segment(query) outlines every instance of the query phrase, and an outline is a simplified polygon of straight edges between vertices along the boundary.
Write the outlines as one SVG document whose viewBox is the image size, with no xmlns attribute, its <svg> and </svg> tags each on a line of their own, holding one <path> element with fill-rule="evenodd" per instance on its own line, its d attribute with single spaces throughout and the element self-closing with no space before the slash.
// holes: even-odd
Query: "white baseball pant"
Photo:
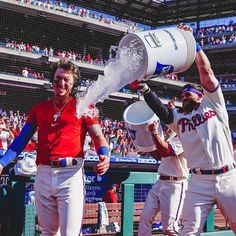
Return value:
<svg viewBox="0 0 236 236">
<path fill-rule="evenodd" d="M 139 225 L 138 236 L 151 236 L 151 230 L 152 224 L 155 218 L 160 211 L 161 213 L 161 221 L 164 232 L 168 235 L 178 235 L 179 225 L 179 219 L 181 214 L 186 191 L 187 187 L 187 180 L 176 181 L 170 180 L 158 180 L 152 187 L 147 196 L 144 208 L 141 214 Z"/>
<path fill-rule="evenodd" d="M 84 171 L 83 164 L 74 166 L 56 168 L 52 168 L 46 165 L 39 165 L 38 168 L 35 182 L 36 204 L 36 211 L 38 216 L 39 224 L 41 227 L 43 236 L 53 236 L 58 235 L 59 229 L 62 236 L 77 236 L 82 235 L 81 230 L 83 214 L 83 209 L 85 196 L 84 181 Z"/>
<path fill-rule="evenodd" d="M 183 228 L 180 232 L 180 235 L 187 236 L 199 236 L 201 233 L 205 223 L 210 211 L 214 205 L 216 203 L 224 216 L 230 225 L 231 228 L 236 235 L 236 201 L 235 203 L 236 195 L 236 168 L 230 171 L 222 174 L 216 175 L 206 175 L 192 174 L 188 189 L 186 196 L 185 203 L 183 209 Z"/>
</svg>

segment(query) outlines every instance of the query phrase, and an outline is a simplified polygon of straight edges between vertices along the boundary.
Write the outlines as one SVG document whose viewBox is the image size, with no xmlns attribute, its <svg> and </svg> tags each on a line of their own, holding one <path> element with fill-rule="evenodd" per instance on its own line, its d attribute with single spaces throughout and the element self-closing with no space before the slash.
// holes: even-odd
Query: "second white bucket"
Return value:
<svg viewBox="0 0 236 236">
<path fill-rule="evenodd" d="M 145 101 L 139 101 L 134 103 L 127 107 L 125 111 L 124 110 L 123 118 L 126 124 L 126 126 L 133 142 L 138 152 L 150 152 L 156 150 L 156 146 L 153 141 L 151 134 L 147 126 L 155 121 L 156 121 L 158 125 L 157 131 L 163 138 L 163 132 L 162 127 L 161 127 L 159 118 L 158 118 L 147 104 Z"/>
<path fill-rule="evenodd" d="M 120 50 L 123 47 L 135 47 L 139 53 L 142 53 L 142 60 L 138 69 L 135 73 L 135 78 L 132 78 L 132 81 L 137 80 L 149 79 L 151 77 L 157 75 L 162 75 L 169 74 L 173 72 L 182 72 L 186 70 L 191 66 L 195 59 L 196 49 L 196 43 L 192 33 L 189 31 L 182 30 L 176 27 L 174 28 L 166 28 L 154 30 L 135 33 L 130 33 L 124 36 L 121 40 L 118 46 Z"/>
</svg>

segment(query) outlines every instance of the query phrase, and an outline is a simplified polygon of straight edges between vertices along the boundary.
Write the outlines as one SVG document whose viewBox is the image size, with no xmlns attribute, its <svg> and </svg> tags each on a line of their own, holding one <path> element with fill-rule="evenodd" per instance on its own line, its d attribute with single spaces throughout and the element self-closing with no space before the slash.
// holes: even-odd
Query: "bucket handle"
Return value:
<svg viewBox="0 0 236 236">
<path fill-rule="evenodd" d="M 155 33 L 156 32 L 148 32 L 148 35 L 145 35 L 145 38 L 149 45 L 154 48 L 157 47 L 161 47 L 162 45 L 161 41 L 160 40 Z M 149 41 L 149 39 L 150 37 L 152 42 Z"/>
</svg>

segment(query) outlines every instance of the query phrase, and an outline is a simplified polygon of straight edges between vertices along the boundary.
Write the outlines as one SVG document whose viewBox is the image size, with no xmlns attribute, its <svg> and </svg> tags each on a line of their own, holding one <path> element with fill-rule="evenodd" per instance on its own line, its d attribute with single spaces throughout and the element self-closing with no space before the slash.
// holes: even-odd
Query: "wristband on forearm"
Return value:
<svg viewBox="0 0 236 236">
<path fill-rule="evenodd" d="M 140 85 L 140 89 L 141 93 L 145 94 L 149 92 L 150 90 L 150 89 L 146 83 L 141 83 Z"/>
<path fill-rule="evenodd" d="M 107 146 L 100 146 L 97 152 L 98 155 L 102 155 L 109 156 L 109 150 Z"/>
<path fill-rule="evenodd" d="M 4 156 L 5 157 L 0 160 L 0 164 L 4 167 L 6 166 L 17 157 L 17 153 L 10 149 L 9 149 L 5 152 Z"/>
<path fill-rule="evenodd" d="M 201 45 L 200 47 L 199 43 L 196 42 L 196 52 L 198 52 L 202 50 Z"/>
</svg>

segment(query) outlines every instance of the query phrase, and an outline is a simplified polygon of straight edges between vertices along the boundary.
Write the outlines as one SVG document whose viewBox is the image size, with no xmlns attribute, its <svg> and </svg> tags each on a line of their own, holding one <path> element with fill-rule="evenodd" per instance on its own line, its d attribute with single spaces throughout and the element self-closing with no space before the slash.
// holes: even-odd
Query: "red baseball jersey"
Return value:
<svg viewBox="0 0 236 236">
<path fill-rule="evenodd" d="M 33 106 L 29 114 L 27 122 L 37 125 L 38 129 L 37 161 L 35 162 L 38 164 L 45 164 L 49 161 L 57 158 L 70 157 L 84 157 L 83 149 L 85 137 L 87 132 L 87 127 L 93 124 L 99 124 L 98 117 L 83 116 L 79 119 L 76 115 L 76 99 L 72 98 L 64 108 L 60 112 L 60 116 L 57 115 L 58 111 L 54 105 L 53 100 L 44 101 L 37 104 Z M 92 110 L 97 108 L 91 107 Z"/>
<path fill-rule="evenodd" d="M 114 193 L 112 189 L 109 189 L 102 198 L 102 201 L 108 203 L 117 203 L 118 201 L 117 194 L 115 192 Z"/>
</svg>

